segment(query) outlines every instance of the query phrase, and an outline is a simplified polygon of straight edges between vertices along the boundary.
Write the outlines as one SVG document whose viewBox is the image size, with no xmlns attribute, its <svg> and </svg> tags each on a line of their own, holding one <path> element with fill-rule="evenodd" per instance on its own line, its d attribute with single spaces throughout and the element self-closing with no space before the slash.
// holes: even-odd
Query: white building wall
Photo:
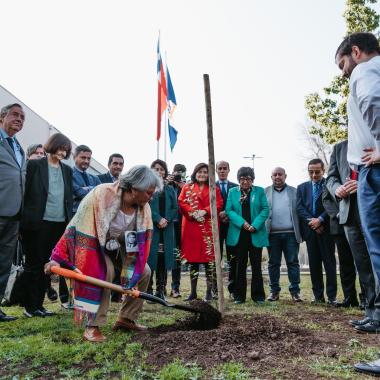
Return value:
<svg viewBox="0 0 380 380">
<path fill-rule="evenodd" d="M 0 85 L 0 109 L 8 104 L 17 103 L 21 104 L 25 112 L 26 119 L 22 131 L 17 134 L 17 138 L 25 151 L 30 144 L 44 144 L 51 135 L 60 131 L 45 120 L 12 94 Z M 93 158 L 92 157 L 90 168 L 87 170 L 92 174 L 99 174 L 107 172 L 108 169 Z M 72 157 L 66 162 L 71 166 L 73 166 L 73 160 Z M 77 145 L 71 140 L 73 152 Z"/>
</svg>

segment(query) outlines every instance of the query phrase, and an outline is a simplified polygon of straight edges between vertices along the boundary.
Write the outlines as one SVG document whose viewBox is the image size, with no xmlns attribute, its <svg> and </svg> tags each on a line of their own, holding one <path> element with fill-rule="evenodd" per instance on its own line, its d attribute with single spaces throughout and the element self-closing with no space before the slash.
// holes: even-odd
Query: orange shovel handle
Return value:
<svg viewBox="0 0 380 380">
<path fill-rule="evenodd" d="M 140 296 L 140 292 L 136 289 L 124 289 L 122 286 L 114 284 L 110 282 L 102 280 L 89 276 L 76 272 L 72 270 L 66 269 L 56 266 L 51 266 L 51 272 L 58 275 L 78 281 L 91 284 L 100 287 L 105 288 L 137 298 Z"/>
</svg>

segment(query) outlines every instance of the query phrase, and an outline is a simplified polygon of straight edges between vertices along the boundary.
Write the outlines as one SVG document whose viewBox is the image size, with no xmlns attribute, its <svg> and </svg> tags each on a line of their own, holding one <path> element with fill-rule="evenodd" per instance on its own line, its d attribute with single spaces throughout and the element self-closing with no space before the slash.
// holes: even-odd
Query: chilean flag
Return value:
<svg viewBox="0 0 380 380">
<path fill-rule="evenodd" d="M 158 38 L 157 51 L 157 67 L 158 89 L 158 96 L 157 119 L 157 136 L 156 138 L 159 142 L 161 135 L 161 121 L 163 113 L 167 107 L 167 89 L 165 77 L 165 70 L 164 72 L 160 51 L 160 41 Z"/>
</svg>

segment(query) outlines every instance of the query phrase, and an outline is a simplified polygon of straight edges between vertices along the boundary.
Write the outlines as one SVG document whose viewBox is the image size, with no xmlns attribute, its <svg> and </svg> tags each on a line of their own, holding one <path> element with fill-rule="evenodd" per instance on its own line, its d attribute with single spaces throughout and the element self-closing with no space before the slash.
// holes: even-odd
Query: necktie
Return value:
<svg viewBox="0 0 380 380">
<path fill-rule="evenodd" d="M 222 196 L 225 200 L 227 198 L 227 194 L 226 183 L 224 182 L 222 182 Z"/>
<path fill-rule="evenodd" d="M 81 172 L 83 178 L 86 186 L 89 186 L 90 185 L 88 177 L 86 172 Z"/>
<path fill-rule="evenodd" d="M 15 152 L 14 143 L 13 139 L 11 137 L 7 137 L 6 139 L 8 142 L 10 146 L 13 151 L 14 152 Z"/>
<path fill-rule="evenodd" d="M 313 183 L 312 201 L 312 211 L 314 218 L 316 215 L 316 205 L 319 194 L 320 187 L 320 183 Z"/>
</svg>

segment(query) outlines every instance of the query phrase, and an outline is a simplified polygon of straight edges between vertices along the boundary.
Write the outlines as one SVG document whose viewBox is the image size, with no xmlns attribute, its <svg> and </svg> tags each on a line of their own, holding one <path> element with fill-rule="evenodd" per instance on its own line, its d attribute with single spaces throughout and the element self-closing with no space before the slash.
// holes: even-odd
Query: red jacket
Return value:
<svg viewBox="0 0 380 380">
<path fill-rule="evenodd" d="M 184 259 L 191 263 L 205 263 L 215 260 L 212 238 L 211 214 L 210 207 L 209 186 L 205 184 L 201 191 L 198 184 L 193 184 L 187 184 L 183 187 L 178 200 L 182 215 L 181 254 Z M 198 222 L 190 215 L 197 210 L 206 210 L 205 222 Z M 223 204 L 223 200 L 221 194 L 220 189 L 216 186 L 216 201 L 218 214 L 222 210 Z"/>
</svg>

